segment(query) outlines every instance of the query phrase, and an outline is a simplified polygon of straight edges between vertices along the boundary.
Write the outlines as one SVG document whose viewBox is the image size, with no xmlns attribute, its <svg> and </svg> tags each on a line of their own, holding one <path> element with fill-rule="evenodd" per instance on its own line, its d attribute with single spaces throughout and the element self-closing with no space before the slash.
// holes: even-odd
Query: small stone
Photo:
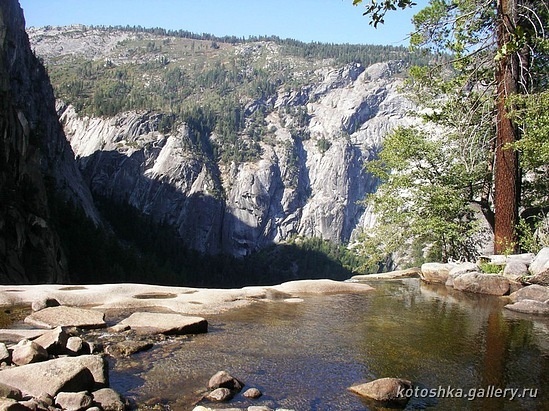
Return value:
<svg viewBox="0 0 549 411">
<path fill-rule="evenodd" d="M 226 388 L 217 388 L 211 392 L 206 395 L 205 398 L 210 401 L 218 402 L 222 402 L 227 401 L 233 398 L 233 393 L 230 389 Z"/>
<path fill-rule="evenodd" d="M 39 362 L 47 360 L 49 356 L 47 352 L 43 347 L 36 343 L 32 341 L 26 340 L 21 340 L 17 345 L 13 347 L 12 356 L 12 362 L 17 365 L 21 366 L 27 364 Z"/>
<path fill-rule="evenodd" d="M 102 410 L 107 411 L 124 411 L 126 407 L 124 402 L 119 394 L 114 390 L 109 388 L 105 388 L 96 391 L 92 393 L 93 398 L 94 402 L 100 406 Z"/>
<path fill-rule="evenodd" d="M 88 408 L 93 404 L 93 400 L 90 394 L 84 390 L 80 392 L 61 392 L 55 397 L 55 401 L 56 405 L 60 406 L 63 410 L 70 411 L 79 411 L 84 410 Z"/>
<path fill-rule="evenodd" d="M 242 382 L 235 378 L 225 371 L 220 371 L 211 377 L 208 384 L 208 388 L 212 389 L 221 388 L 227 388 L 231 390 L 241 391 L 244 385 Z"/>
<path fill-rule="evenodd" d="M 67 351 L 69 355 L 73 355 L 90 354 L 90 350 L 89 347 L 85 341 L 84 341 L 79 337 L 69 337 L 67 341 L 66 348 Z"/>
<path fill-rule="evenodd" d="M 59 326 L 52 330 L 48 331 L 33 341 L 38 344 L 47 350 L 49 354 L 56 355 L 65 354 L 66 350 L 66 346 L 69 335 L 63 327 Z"/>
<path fill-rule="evenodd" d="M 367 383 L 350 387 L 349 390 L 361 396 L 382 402 L 399 402 L 406 403 L 409 399 L 409 397 L 405 397 L 399 396 L 399 392 L 408 390 L 412 388 L 412 384 L 410 381 L 398 378 L 381 378 Z"/>
<path fill-rule="evenodd" d="M 259 389 L 255 388 L 248 388 L 243 394 L 244 397 L 252 399 L 256 399 L 262 396 L 262 392 Z"/>
</svg>

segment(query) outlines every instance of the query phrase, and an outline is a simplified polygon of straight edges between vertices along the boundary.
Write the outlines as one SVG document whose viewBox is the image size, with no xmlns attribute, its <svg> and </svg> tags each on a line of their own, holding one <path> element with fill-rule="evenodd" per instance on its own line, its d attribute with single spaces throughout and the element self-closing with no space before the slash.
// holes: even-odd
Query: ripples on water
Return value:
<svg viewBox="0 0 549 411">
<path fill-rule="evenodd" d="M 319 410 L 382 410 L 347 391 L 348 386 L 387 376 L 407 378 L 424 388 L 462 388 L 466 394 L 471 388 L 537 388 L 537 398 L 508 399 L 498 398 L 479 398 L 472 400 L 453 398 L 413 398 L 406 410 L 549 410 L 549 320 L 514 314 L 502 309 L 502 302 L 500 298 L 455 292 L 443 286 L 425 285 L 414 279 L 395 282 L 372 283 L 377 290 L 369 294 L 308 297 L 301 303 L 264 302 L 209 318 L 211 332 L 184 340 L 170 340 L 149 351 L 118 362 L 111 374 L 111 386 L 138 402 L 153 398 L 173 410 L 190 410 L 203 393 L 209 377 L 219 370 L 226 370 L 249 385 L 259 388 L 265 395 L 253 403 L 238 395 L 227 407 L 245 407 L 255 405 L 294 409 L 298 411 Z"/>
</svg>

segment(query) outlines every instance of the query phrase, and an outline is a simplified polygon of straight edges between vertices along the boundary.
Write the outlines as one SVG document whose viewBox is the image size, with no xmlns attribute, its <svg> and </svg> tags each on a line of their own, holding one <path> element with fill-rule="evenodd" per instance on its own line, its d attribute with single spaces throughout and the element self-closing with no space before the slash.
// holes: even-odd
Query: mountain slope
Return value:
<svg viewBox="0 0 549 411">
<path fill-rule="evenodd" d="M 188 247 L 208 254 L 226 253 L 236 256 L 245 256 L 275 243 L 285 242 L 297 237 L 315 237 L 346 244 L 368 227 L 373 215 L 361 203 L 367 194 L 375 190 L 377 182 L 364 171 L 364 164 L 376 155 L 385 133 L 400 124 L 408 124 L 409 102 L 398 92 L 403 61 L 384 61 L 366 67 L 360 63 L 344 63 L 335 58 L 301 57 L 282 42 L 265 41 L 228 43 L 111 29 L 94 29 L 78 26 L 67 28 L 31 29 L 30 36 L 33 46 L 46 62 L 58 95 L 66 100 L 60 117 L 83 174 L 95 196 L 120 204 L 127 204 L 157 222 L 173 227 Z M 407 56 L 404 50 L 398 49 L 390 52 Z M 370 58 L 366 48 L 361 57 Z"/>
</svg>

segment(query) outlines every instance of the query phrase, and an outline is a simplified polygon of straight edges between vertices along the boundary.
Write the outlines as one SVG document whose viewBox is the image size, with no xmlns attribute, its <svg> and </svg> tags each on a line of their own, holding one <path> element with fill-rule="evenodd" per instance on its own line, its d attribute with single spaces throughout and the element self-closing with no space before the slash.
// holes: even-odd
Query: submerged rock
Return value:
<svg viewBox="0 0 549 411">
<path fill-rule="evenodd" d="M 382 378 L 367 383 L 353 386 L 349 388 L 349 390 L 363 397 L 377 401 L 389 403 L 397 402 L 398 403 L 405 403 L 410 399 L 406 395 L 406 391 L 412 389 L 413 386 L 411 382 L 407 380 L 398 378 Z"/>
<path fill-rule="evenodd" d="M 133 330 L 141 334 L 154 334 L 177 335 L 191 334 L 206 333 L 208 329 L 208 323 L 203 317 L 188 316 L 177 314 L 149 313 L 148 312 L 139 312 L 131 314 L 131 316 L 121 321 L 117 326 L 128 326 Z"/>
<path fill-rule="evenodd" d="M 517 312 L 529 314 L 549 315 L 549 300 L 545 302 L 540 302 L 540 301 L 524 299 L 513 304 L 509 304 L 505 306 L 506 309 Z"/>
</svg>

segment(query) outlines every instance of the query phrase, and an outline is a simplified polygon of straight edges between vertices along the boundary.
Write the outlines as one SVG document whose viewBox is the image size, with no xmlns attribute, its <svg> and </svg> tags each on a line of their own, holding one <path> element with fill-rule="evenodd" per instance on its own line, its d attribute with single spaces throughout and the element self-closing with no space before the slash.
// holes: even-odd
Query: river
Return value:
<svg viewBox="0 0 549 411">
<path fill-rule="evenodd" d="M 264 405 L 274 408 L 286 408 L 298 411 L 359 410 L 379 411 L 385 409 L 362 400 L 346 389 L 351 385 L 389 376 L 410 379 L 418 388 L 405 410 L 481 410 L 485 411 L 518 410 L 549 410 L 549 319 L 513 313 L 503 309 L 502 299 L 496 297 L 458 292 L 446 287 L 421 283 L 416 279 L 388 282 L 372 282 L 376 292 L 359 295 L 338 295 L 306 297 L 303 302 L 263 302 L 208 318 L 210 325 L 209 333 L 188 338 L 168 339 L 151 350 L 111 364 L 111 386 L 138 403 L 163 404 L 165 409 L 190 410 L 203 393 L 209 377 L 220 370 L 226 370 L 249 386 L 258 387 L 265 395 L 258 400 L 249 400 L 239 396 L 224 406 L 245 408 L 250 405 Z"/>
</svg>

